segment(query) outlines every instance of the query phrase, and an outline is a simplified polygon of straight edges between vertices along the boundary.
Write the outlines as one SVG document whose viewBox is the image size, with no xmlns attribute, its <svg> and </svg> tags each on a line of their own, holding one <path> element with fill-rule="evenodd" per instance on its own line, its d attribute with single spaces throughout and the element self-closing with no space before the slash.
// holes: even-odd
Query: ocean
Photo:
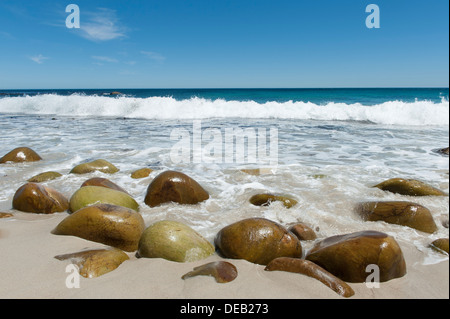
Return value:
<svg viewBox="0 0 450 319">
<path fill-rule="evenodd" d="M 46 171 L 59 171 L 64 177 L 44 183 L 70 197 L 86 179 L 96 176 L 105 177 L 127 190 L 141 205 L 141 212 L 147 224 L 166 219 L 176 220 L 187 224 L 211 241 L 221 228 L 243 218 L 264 217 L 285 225 L 303 222 L 315 229 L 319 238 L 364 230 L 378 230 L 392 235 L 399 241 L 413 242 L 424 255 L 423 263 L 438 263 L 443 257 L 427 247 L 432 240 L 449 236 L 449 230 L 441 225 L 449 216 L 449 197 L 411 197 L 388 193 L 372 187 L 385 180 L 396 177 L 418 179 L 449 193 L 449 158 L 435 151 L 449 146 L 449 88 L 400 88 L 396 89 L 171 89 L 57 90 L 0 90 L 0 157 L 18 146 L 29 146 L 45 159 L 35 163 L 0 165 L 0 211 L 9 211 L 15 191 L 31 177 Z M 353 212 L 356 203 L 374 200 L 400 200 L 413 201 L 430 208 L 439 230 L 431 235 L 405 227 L 378 222 L 364 222 Z M 189 206 L 170 204 L 152 208 L 145 205 L 144 199 L 149 182 L 161 172 L 169 169 L 183 172 L 198 181 L 210 194 L 210 199 L 197 205 Z M 76 164 L 102 158 L 119 167 L 119 172 L 113 175 L 98 173 L 81 176 L 67 174 Z M 286 194 L 296 199 L 299 203 L 289 210 L 277 202 L 267 207 L 257 207 L 248 202 L 252 195 L 266 192 Z M 150 177 L 139 180 L 130 178 L 131 171 L 144 167 L 155 169 Z M 249 168 L 264 168 L 265 175 L 249 175 L 240 170 Z M 114 90 L 122 94 L 111 95 Z"/>
</svg>

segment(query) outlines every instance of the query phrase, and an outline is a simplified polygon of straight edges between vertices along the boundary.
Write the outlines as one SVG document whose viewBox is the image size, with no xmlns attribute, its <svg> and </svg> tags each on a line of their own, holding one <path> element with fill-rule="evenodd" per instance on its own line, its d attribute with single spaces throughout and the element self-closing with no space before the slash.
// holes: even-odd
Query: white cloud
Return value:
<svg viewBox="0 0 450 319">
<path fill-rule="evenodd" d="M 39 56 L 34 56 L 30 57 L 31 60 L 39 64 L 43 64 L 44 60 L 50 59 L 49 58 L 44 56 L 41 54 L 37 55 Z"/>
<path fill-rule="evenodd" d="M 165 57 L 160 54 L 155 52 L 145 51 L 141 51 L 141 55 L 142 54 L 151 59 L 158 62 L 162 62 L 166 60 L 166 57 Z"/>
<path fill-rule="evenodd" d="M 101 8 L 98 12 L 94 13 L 85 12 L 84 15 L 82 11 L 81 16 L 82 19 L 80 29 L 81 32 L 80 35 L 85 38 L 92 41 L 107 41 L 111 40 L 125 37 L 126 28 L 120 25 L 115 10 Z M 84 16 L 88 16 L 86 22 L 83 21 Z"/>
<path fill-rule="evenodd" d="M 92 56 L 93 59 L 104 62 L 114 63 L 118 63 L 119 61 L 116 59 L 105 56 Z"/>
</svg>

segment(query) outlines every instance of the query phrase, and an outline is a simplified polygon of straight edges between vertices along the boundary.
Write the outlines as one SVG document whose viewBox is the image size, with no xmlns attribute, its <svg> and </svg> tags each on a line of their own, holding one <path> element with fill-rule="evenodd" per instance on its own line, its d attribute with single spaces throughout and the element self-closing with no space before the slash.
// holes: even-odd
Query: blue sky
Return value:
<svg viewBox="0 0 450 319">
<path fill-rule="evenodd" d="M 370 0 L 366 1 L 354 0 L 271 0 L 66 0 L 0 0 L 0 89 L 67 88 L 267 88 L 356 87 L 449 87 L 449 0 Z M 380 29 L 366 28 L 366 6 L 373 3 L 380 7 Z M 68 29 L 65 22 L 69 13 L 65 12 L 66 6 L 73 3 L 80 7 L 80 29 Z"/>
</svg>

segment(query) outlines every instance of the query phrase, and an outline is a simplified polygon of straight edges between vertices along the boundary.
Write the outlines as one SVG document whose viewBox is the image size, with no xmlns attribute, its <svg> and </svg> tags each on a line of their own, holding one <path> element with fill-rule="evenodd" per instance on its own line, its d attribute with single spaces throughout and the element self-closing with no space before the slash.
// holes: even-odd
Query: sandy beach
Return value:
<svg viewBox="0 0 450 319">
<path fill-rule="evenodd" d="M 216 283 L 213 277 L 201 276 L 183 280 L 181 276 L 202 264 L 223 259 L 216 254 L 204 260 L 191 263 L 178 263 L 160 259 L 136 258 L 134 253 L 128 253 L 130 259 L 124 262 L 115 270 L 100 277 L 89 279 L 81 277 L 80 288 L 68 288 L 65 283 L 70 273 L 65 273 L 70 261 L 60 261 L 54 258 L 58 255 L 72 253 L 88 249 L 107 248 L 103 245 L 72 236 L 58 236 L 51 234 L 52 229 L 69 214 L 61 213 L 50 215 L 37 215 L 15 212 L 12 218 L 0 219 L 1 282 L 0 289 L 0 298 L 5 299 L 27 298 L 36 299 L 210 299 L 330 299 L 343 298 L 317 280 L 302 275 L 284 272 L 269 272 L 264 270 L 264 266 L 253 264 L 243 260 L 228 260 L 238 268 L 238 276 L 234 281 L 224 284 Z M 441 262 L 427 265 L 426 255 L 409 243 L 399 241 L 407 263 L 407 273 L 404 277 L 380 284 L 380 288 L 369 288 L 364 284 L 349 284 L 355 291 L 354 299 L 449 299 L 449 259 L 443 257 Z"/>
</svg>

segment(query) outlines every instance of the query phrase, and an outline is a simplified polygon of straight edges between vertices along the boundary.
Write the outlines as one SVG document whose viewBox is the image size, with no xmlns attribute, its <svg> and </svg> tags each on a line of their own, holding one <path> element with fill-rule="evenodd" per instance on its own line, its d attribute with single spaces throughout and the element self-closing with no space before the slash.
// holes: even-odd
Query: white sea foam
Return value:
<svg viewBox="0 0 450 319">
<path fill-rule="evenodd" d="M 14 97 L 5 97 L 0 99 L 0 113 L 14 113 L 71 116 L 104 116 L 152 119 L 197 119 L 220 118 L 243 118 L 317 120 L 334 121 L 363 121 L 388 125 L 411 125 L 415 126 L 432 125 L 449 125 L 449 101 L 443 98 L 439 104 L 429 101 L 417 101 L 413 102 L 391 101 L 375 105 L 369 106 L 358 103 L 350 104 L 330 102 L 325 105 L 319 105 L 309 102 L 274 102 L 258 103 L 254 101 L 227 101 L 222 99 L 212 100 L 196 97 L 189 99 L 179 100 L 169 97 L 156 97 L 144 98 L 91 96 L 75 94 L 70 96 L 64 96 L 53 94 L 43 94 L 45 95 Z"/>
</svg>

